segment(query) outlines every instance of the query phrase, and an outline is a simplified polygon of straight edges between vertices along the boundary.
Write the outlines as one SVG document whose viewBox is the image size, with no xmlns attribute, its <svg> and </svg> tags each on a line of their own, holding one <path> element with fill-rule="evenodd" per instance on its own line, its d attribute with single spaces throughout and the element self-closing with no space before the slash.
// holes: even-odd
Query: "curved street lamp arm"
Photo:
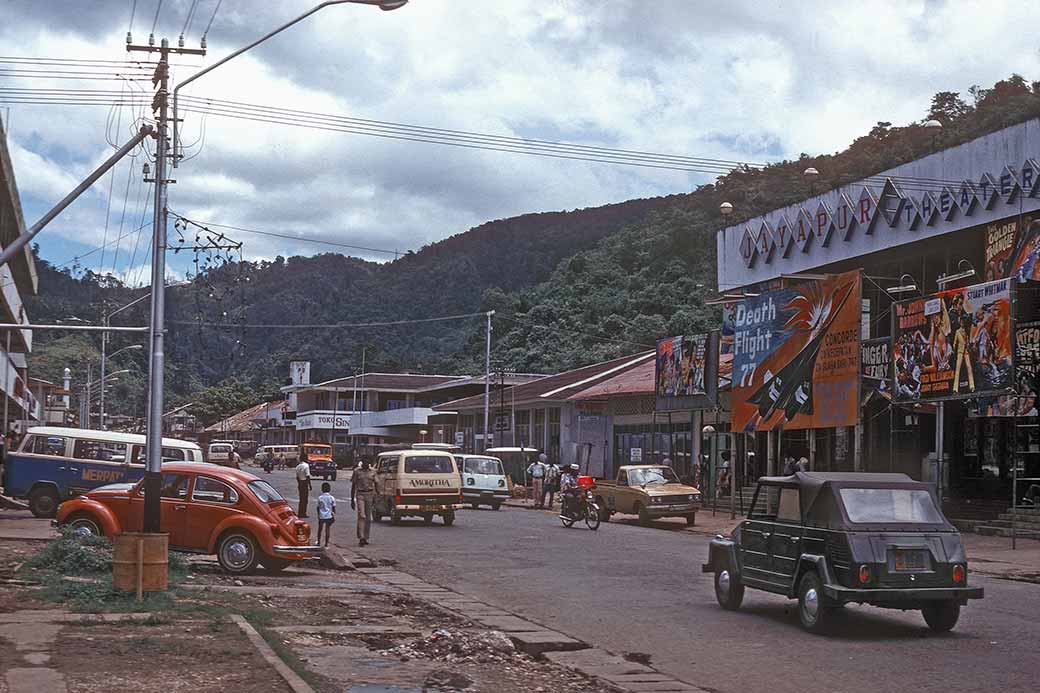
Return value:
<svg viewBox="0 0 1040 693">
<path fill-rule="evenodd" d="M 237 50 L 210 66 L 198 72 L 180 83 L 174 88 L 172 101 L 173 109 L 173 166 L 177 168 L 179 159 L 178 92 L 183 87 L 258 45 L 277 34 L 287 29 L 328 6 L 356 2 L 358 0 L 326 0 L 308 11 L 275 29 L 251 43 Z M 376 4 L 374 3 L 360 3 L 364 4 Z"/>
</svg>

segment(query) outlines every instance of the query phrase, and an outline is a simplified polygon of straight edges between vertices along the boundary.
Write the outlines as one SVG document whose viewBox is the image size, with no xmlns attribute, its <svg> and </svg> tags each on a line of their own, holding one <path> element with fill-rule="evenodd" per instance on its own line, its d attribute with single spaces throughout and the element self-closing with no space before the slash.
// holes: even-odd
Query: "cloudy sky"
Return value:
<svg viewBox="0 0 1040 693">
<path fill-rule="evenodd" d="M 841 149 L 880 119 L 902 124 L 923 117 L 933 92 L 989 85 L 1013 72 L 1040 80 L 1040 44 L 1029 28 L 1040 21 L 1040 4 L 1027 2 L 702 2 L 687 0 L 416 0 L 394 13 L 358 5 L 331 7 L 185 88 L 193 96 L 489 134 L 537 138 L 679 155 L 757 162 Z M 333 250 L 303 238 L 389 250 L 415 249 L 486 221 L 529 212 L 580 208 L 633 198 L 688 191 L 711 178 L 708 174 L 544 158 L 388 139 L 185 112 L 184 139 L 190 159 L 174 172 L 169 208 L 194 219 L 293 236 L 298 241 L 230 231 L 251 259 Z M 0 41 L 7 56 L 123 61 L 126 31 L 144 44 L 151 29 L 175 43 L 195 5 L 185 44 L 194 48 L 211 17 L 206 58 L 178 58 L 173 79 L 182 79 L 312 6 L 316 0 L 223 0 L 214 18 L 218 0 L 164 0 L 138 0 L 0 0 Z M 126 140 L 147 108 L 0 103 L 28 225 L 113 151 L 112 142 Z M 44 257 L 61 265 L 82 254 L 80 266 L 136 282 L 142 278 L 148 237 L 136 232 L 146 214 L 140 170 L 147 153 L 140 152 L 98 183 L 39 237 Z M 0 88 L 150 89 L 150 84 L 15 76 L 9 63 L 0 65 Z M 171 258 L 174 274 L 187 271 L 184 254 Z M 380 261 L 393 256 L 365 250 L 354 254 Z"/>
</svg>

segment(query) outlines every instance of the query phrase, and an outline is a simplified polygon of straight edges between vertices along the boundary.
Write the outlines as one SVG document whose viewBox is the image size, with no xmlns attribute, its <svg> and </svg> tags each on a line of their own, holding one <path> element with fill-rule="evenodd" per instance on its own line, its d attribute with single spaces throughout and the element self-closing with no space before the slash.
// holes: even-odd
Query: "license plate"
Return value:
<svg viewBox="0 0 1040 693">
<path fill-rule="evenodd" d="M 928 569 L 928 558 L 926 550 L 914 549 L 893 549 L 893 557 L 894 569 L 897 571 L 915 571 Z"/>
</svg>

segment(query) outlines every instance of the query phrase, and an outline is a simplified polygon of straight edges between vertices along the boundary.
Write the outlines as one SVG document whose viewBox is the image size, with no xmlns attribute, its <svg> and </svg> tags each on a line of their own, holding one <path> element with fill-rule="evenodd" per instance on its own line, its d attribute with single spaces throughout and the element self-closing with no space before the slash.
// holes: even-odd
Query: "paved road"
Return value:
<svg viewBox="0 0 1040 693">
<path fill-rule="evenodd" d="M 987 588 L 986 599 L 967 606 L 954 633 L 938 637 L 927 630 L 919 613 L 851 606 L 842 611 L 839 630 L 826 638 L 802 632 L 792 602 L 749 589 L 740 612 L 724 612 L 715 604 L 710 577 L 699 572 L 706 555 L 706 537 L 612 522 L 594 533 L 582 528 L 564 529 L 552 513 L 505 508 L 498 512 L 463 510 L 452 528 L 409 521 L 395 527 L 385 523 L 374 527 L 373 543 L 362 551 L 367 556 L 394 560 L 408 572 L 510 610 L 611 651 L 649 653 L 653 665 L 674 676 L 722 692 L 755 690 L 792 691 L 816 690 L 885 691 L 1037 690 L 1040 685 L 1040 585 L 974 577 L 973 582 Z M 343 501 L 334 540 L 353 549 L 353 514 Z M 295 485 L 287 471 L 273 474 L 275 485 L 295 500 Z M 349 499 L 349 482 L 335 482 L 334 495 Z"/>
</svg>

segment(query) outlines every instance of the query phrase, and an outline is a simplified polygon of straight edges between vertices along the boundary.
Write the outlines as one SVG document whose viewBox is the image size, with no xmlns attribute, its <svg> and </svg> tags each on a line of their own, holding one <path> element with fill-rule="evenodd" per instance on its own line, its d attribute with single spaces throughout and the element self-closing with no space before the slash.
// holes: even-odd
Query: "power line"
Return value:
<svg viewBox="0 0 1040 693">
<path fill-rule="evenodd" d="M 203 327 L 230 329 L 327 329 L 385 327 L 461 320 L 476 317 L 486 317 L 486 312 L 471 313 L 429 318 L 360 323 L 327 323 L 305 324 L 284 324 L 280 323 L 262 324 L 218 323 L 214 322 L 183 320 L 167 320 L 168 323 Z"/>
<path fill-rule="evenodd" d="M 650 345 L 629 341 L 609 338 L 567 328 L 563 328 L 552 325 L 532 322 L 524 319 L 513 317 L 507 317 L 496 312 L 495 317 L 529 327 L 541 327 L 556 332 L 579 335 L 588 338 L 593 339 L 607 343 L 635 346 L 646 349 L 656 349 L 656 345 Z"/>
<path fill-rule="evenodd" d="M 154 34 L 155 28 L 162 8 L 163 0 L 158 0 L 157 7 L 153 21 L 153 24 L 151 30 L 151 34 L 155 35 Z"/>
<path fill-rule="evenodd" d="M 221 6 L 222 0 L 217 0 L 216 5 L 210 19 L 202 36 L 204 40 L 208 33 Z"/>
<path fill-rule="evenodd" d="M 203 221 L 196 221 L 183 216 L 169 209 L 172 216 L 206 227 L 224 228 L 258 235 L 267 236 L 302 242 L 318 244 L 363 251 L 394 255 L 395 257 L 400 255 L 401 251 L 374 248 L 318 239 L 305 236 L 298 236 L 254 229 L 240 226 Z"/>
</svg>

